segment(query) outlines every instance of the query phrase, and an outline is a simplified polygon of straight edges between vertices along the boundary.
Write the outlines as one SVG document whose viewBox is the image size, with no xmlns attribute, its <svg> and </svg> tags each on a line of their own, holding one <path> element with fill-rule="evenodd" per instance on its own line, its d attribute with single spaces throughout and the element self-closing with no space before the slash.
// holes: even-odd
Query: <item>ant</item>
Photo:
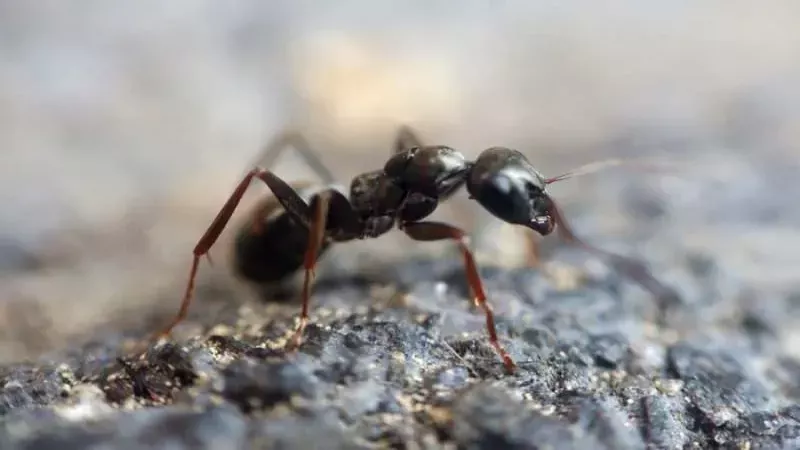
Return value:
<svg viewBox="0 0 800 450">
<path fill-rule="evenodd" d="M 412 128 L 404 126 L 397 131 L 391 154 L 383 168 L 358 175 L 352 179 L 348 196 L 334 182 L 334 178 L 300 133 L 288 130 L 280 134 L 262 151 L 261 164 L 255 166 L 245 175 L 194 248 L 189 278 L 179 311 L 168 326 L 154 336 L 159 339 L 170 334 L 173 328 L 186 317 L 193 293 L 199 263 L 219 237 L 253 179 L 259 179 L 269 187 L 273 195 L 262 199 L 251 212 L 246 223 L 239 231 L 234 244 L 234 266 L 239 275 L 252 282 L 264 284 L 280 281 L 303 267 L 302 307 L 299 323 L 287 348 L 295 349 L 299 346 L 309 315 L 310 292 L 316 261 L 334 244 L 360 239 L 378 238 L 396 227 L 412 239 L 419 241 L 454 240 L 463 256 L 467 280 L 476 306 L 483 310 L 490 342 L 502 359 L 507 370 L 512 373 L 517 366 L 498 341 L 493 311 L 488 302 L 473 254 L 468 245 L 466 231 L 447 223 L 423 220 L 465 185 L 469 196 L 494 216 L 506 222 L 527 227 L 543 237 L 557 229 L 563 239 L 608 259 L 616 269 L 622 271 L 653 293 L 665 292 L 666 288 L 652 276 L 642 263 L 595 248 L 576 237 L 559 207 L 545 190 L 549 184 L 625 161 L 608 161 L 591 164 L 553 178 L 544 178 L 520 151 L 503 147 L 487 148 L 472 162 L 455 149 L 442 145 L 424 145 Z M 287 183 L 268 168 L 285 148 L 292 145 L 325 182 L 325 186 L 315 187 L 306 182 Z"/>
</svg>

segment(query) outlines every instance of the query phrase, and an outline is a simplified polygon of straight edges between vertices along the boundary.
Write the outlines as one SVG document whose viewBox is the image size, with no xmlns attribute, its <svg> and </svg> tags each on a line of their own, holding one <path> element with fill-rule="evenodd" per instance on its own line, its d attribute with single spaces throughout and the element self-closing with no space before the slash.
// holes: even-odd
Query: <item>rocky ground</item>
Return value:
<svg viewBox="0 0 800 450">
<path fill-rule="evenodd" d="M 547 270 L 482 265 L 483 278 L 498 317 L 498 328 L 505 345 L 520 367 L 514 375 L 507 374 L 485 337 L 482 314 L 469 303 L 460 258 L 416 258 L 374 269 L 378 279 L 342 273 L 320 278 L 314 298 L 316 308 L 300 351 L 287 356 L 283 349 L 297 313 L 296 303 L 230 304 L 206 318 L 199 308 L 174 342 L 161 343 L 140 357 L 126 349 L 137 340 L 111 333 L 80 348 L 56 353 L 28 365 L 8 365 L 0 369 L 1 449 L 174 448 L 312 448 L 324 442 L 325 448 L 480 448 L 680 449 L 685 448 L 783 449 L 800 447 L 800 366 L 792 345 L 798 295 L 767 294 L 731 275 L 720 254 L 688 250 L 672 240 L 681 233 L 646 237 L 638 236 L 626 235 L 627 253 L 638 247 L 662 255 L 670 245 L 677 258 L 651 261 L 651 270 L 675 291 L 672 298 L 657 298 L 576 248 L 552 247 Z M 233 295 L 204 283 L 199 295 L 223 297 Z"/>
<path fill-rule="evenodd" d="M 64 2 L 0 2 L 0 148 L 0 445 L 0 449 L 209 448 L 404 448 L 757 449 L 800 448 L 800 330 L 798 170 L 798 2 L 776 2 L 754 8 L 752 2 L 630 2 L 623 9 L 586 1 L 473 3 L 421 8 L 410 2 L 311 5 L 295 2 L 172 2 L 97 2 L 84 11 Z M 253 302 L 202 271 L 196 305 L 173 339 L 141 356 L 130 350 L 175 310 L 191 247 L 264 140 L 286 125 L 303 127 L 344 185 L 356 172 L 381 167 L 398 123 L 417 123 L 427 142 L 452 145 L 472 157 L 490 145 L 516 146 L 549 175 L 598 158 L 662 154 L 699 159 L 674 176 L 608 174 L 552 186 L 579 232 L 599 246 L 642 258 L 675 295 L 657 299 L 589 255 L 571 248 L 551 246 L 546 273 L 491 254 L 521 250 L 507 229 L 474 240 L 502 341 L 519 365 L 518 373 L 508 375 L 487 341 L 481 312 L 471 306 L 458 254 L 424 256 L 401 238 L 372 248 L 365 268 L 338 261 L 354 252 L 355 244 L 329 260 L 314 293 L 314 315 L 299 353 L 287 355 L 282 350 L 300 308 L 295 302 Z M 287 168 L 274 168 L 292 179 L 309 178 Z M 73 225 L 81 236 L 59 240 Z M 70 339 L 80 334 L 92 337 L 79 346 Z M 12 361 L 46 353 L 24 364 Z"/>
</svg>

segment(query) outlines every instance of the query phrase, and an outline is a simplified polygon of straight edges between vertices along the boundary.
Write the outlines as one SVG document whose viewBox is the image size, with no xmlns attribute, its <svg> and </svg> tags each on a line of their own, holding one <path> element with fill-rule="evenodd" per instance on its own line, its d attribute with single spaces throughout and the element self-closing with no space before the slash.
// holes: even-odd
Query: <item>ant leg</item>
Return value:
<svg viewBox="0 0 800 450">
<path fill-rule="evenodd" d="M 474 257 L 466 242 L 466 233 L 460 229 L 447 224 L 438 222 L 427 221 L 425 222 L 415 222 L 402 224 L 401 229 L 411 238 L 418 241 L 435 241 L 448 239 L 455 240 L 458 244 L 463 256 L 469 286 L 474 296 L 474 301 L 485 313 L 487 330 L 491 344 L 502 358 L 508 372 L 513 372 L 516 366 L 514 362 L 501 345 L 497 336 L 493 311 L 487 300 Z"/>
<path fill-rule="evenodd" d="M 193 257 L 189 277 L 179 311 L 170 323 L 162 330 L 154 335 L 152 339 L 157 340 L 170 334 L 174 327 L 185 319 L 192 299 L 200 258 L 207 254 L 208 250 L 213 246 L 232 216 L 254 177 L 258 178 L 265 182 L 279 201 L 290 214 L 301 223 L 308 226 L 310 219 L 310 209 L 303 199 L 286 183 L 270 171 L 258 168 L 254 168 L 245 175 L 198 242 L 193 250 Z"/>
<path fill-rule="evenodd" d="M 272 167 L 277 159 L 287 147 L 291 146 L 299 153 L 306 163 L 325 184 L 333 184 L 336 180 L 331 171 L 322 160 L 318 152 L 313 149 L 305 137 L 298 131 L 292 129 L 288 129 L 280 133 L 265 145 L 259 155 L 256 161 L 251 167 Z"/>
<path fill-rule="evenodd" d="M 304 279 L 302 291 L 302 307 L 299 324 L 292 338 L 288 347 L 289 350 L 294 350 L 300 345 L 302 336 L 308 322 L 310 298 L 310 293 L 311 283 L 315 275 L 314 271 L 318 257 L 318 253 L 323 243 L 326 228 L 328 212 L 331 202 L 331 191 L 327 191 L 313 197 L 311 201 L 311 208 L 314 211 L 309 228 L 309 237 L 306 252 L 304 258 Z"/>
<path fill-rule="evenodd" d="M 422 147 L 423 145 L 422 141 L 414 130 L 405 124 L 398 129 L 393 146 L 392 154 L 396 154 L 413 147 Z"/>
<path fill-rule="evenodd" d="M 598 255 L 607 259 L 613 268 L 629 277 L 659 299 L 671 301 L 678 297 L 676 292 L 663 284 L 654 277 L 643 262 L 600 249 L 585 242 L 576 235 L 567 221 L 560 207 L 551 199 L 552 204 L 551 213 L 560 237 L 567 242 L 580 247 L 587 251 Z"/>
<path fill-rule="evenodd" d="M 534 268 L 541 268 L 543 265 L 540 248 L 541 240 L 541 235 L 530 229 L 525 229 L 527 245 L 526 254 L 527 266 Z"/>
<path fill-rule="evenodd" d="M 335 183 L 335 178 L 330 170 L 321 159 L 318 152 L 314 150 L 303 135 L 298 131 L 288 128 L 277 135 L 263 147 L 255 163 L 250 167 L 264 167 L 271 168 L 277 159 L 287 147 L 292 147 L 298 152 L 305 162 L 320 179 L 324 183 L 329 185 Z M 252 231 L 255 235 L 260 233 L 262 223 L 260 219 L 266 215 L 275 205 L 271 200 L 260 202 L 252 213 Z"/>
</svg>

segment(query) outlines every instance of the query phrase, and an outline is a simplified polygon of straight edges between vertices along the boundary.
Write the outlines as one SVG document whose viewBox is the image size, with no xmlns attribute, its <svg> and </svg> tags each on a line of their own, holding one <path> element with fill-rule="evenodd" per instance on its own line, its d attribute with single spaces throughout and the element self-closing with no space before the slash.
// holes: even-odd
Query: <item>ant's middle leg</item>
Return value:
<svg viewBox="0 0 800 450">
<path fill-rule="evenodd" d="M 295 349 L 300 345 L 302 336 L 307 324 L 309 315 L 310 296 L 311 284 L 315 275 L 314 271 L 318 258 L 318 253 L 322 246 L 325 235 L 328 213 L 330 205 L 331 191 L 326 191 L 313 197 L 311 201 L 312 205 L 313 217 L 308 228 L 309 234 L 308 242 L 304 258 L 304 278 L 302 292 L 302 306 L 301 313 L 298 325 L 288 347 L 291 350 Z"/>
<path fill-rule="evenodd" d="M 311 284 L 315 275 L 315 269 L 324 240 L 330 238 L 329 231 L 333 238 L 341 242 L 352 239 L 361 234 L 362 228 L 358 216 L 348 199 L 341 193 L 331 188 L 311 197 L 309 208 L 313 215 L 308 223 L 308 241 L 304 259 L 304 279 L 301 298 L 302 302 L 302 308 L 298 326 L 287 348 L 293 350 L 299 347 L 309 316 L 311 289 Z"/>
<path fill-rule="evenodd" d="M 289 147 L 293 147 L 322 182 L 329 185 L 335 183 L 335 178 L 331 171 L 322 160 L 318 152 L 313 149 L 302 133 L 290 128 L 282 131 L 264 145 L 255 162 L 251 167 L 262 167 L 271 169 L 280 155 Z M 252 233 L 257 234 L 261 233 L 262 220 L 274 207 L 275 203 L 271 199 L 257 203 L 254 211 L 249 215 L 252 219 Z M 304 186 L 310 185 L 312 183 L 305 183 Z"/>
<path fill-rule="evenodd" d="M 484 289 L 474 257 L 466 242 L 466 233 L 459 228 L 440 222 L 425 221 L 421 222 L 404 223 L 400 227 L 408 236 L 417 241 L 455 240 L 458 244 L 463 257 L 469 286 L 474 298 L 475 304 L 483 310 L 486 318 L 486 326 L 491 344 L 502 358 L 507 371 L 514 372 L 516 365 L 512 359 L 501 345 L 496 332 L 494 315 L 491 307 L 488 303 Z"/>
<path fill-rule="evenodd" d="M 152 339 L 157 340 L 170 334 L 174 327 L 180 323 L 186 317 L 192 298 L 200 260 L 209 250 L 217 240 L 235 211 L 251 182 L 255 178 L 259 178 L 267 185 L 284 208 L 300 223 L 308 227 L 312 220 L 311 209 L 293 188 L 275 174 L 266 169 L 254 168 L 248 172 L 240 182 L 198 242 L 193 250 L 193 257 L 189 277 L 179 311 L 169 324 L 154 335 Z"/>
<path fill-rule="evenodd" d="M 336 179 L 331 171 L 323 161 L 318 151 L 314 150 L 302 133 L 293 129 L 286 129 L 277 135 L 263 147 L 256 161 L 250 167 L 260 167 L 271 168 L 282 153 L 287 147 L 292 147 L 298 152 L 305 162 L 320 179 L 325 184 L 331 184 L 335 183 Z"/>
<path fill-rule="evenodd" d="M 543 261 L 541 251 L 542 236 L 530 229 L 526 229 L 524 230 L 526 242 L 526 262 L 528 267 L 539 269 L 543 267 Z"/>
<path fill-rule="evenodd" d="M 398 128 L 392 150 L 392 154 L 396 154 L 413 147 L 422 147 L 423 143 L 416 132 L 411 127 L 404 125 Z"/>
</svg>

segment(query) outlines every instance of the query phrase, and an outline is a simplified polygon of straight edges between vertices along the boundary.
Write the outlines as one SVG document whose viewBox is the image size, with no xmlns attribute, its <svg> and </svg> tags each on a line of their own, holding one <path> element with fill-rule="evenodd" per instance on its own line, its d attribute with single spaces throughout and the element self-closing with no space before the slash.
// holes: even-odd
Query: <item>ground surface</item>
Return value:
<svg viewBox="0 0 800 450">
<path fill-rule="evenodd" d="M 171 2 L 97 2 L 81 11 L 66 2 L 0 2 L 0 149 L 0 444 L 0 448 L 174 448 L 301 448 L 324 441 L 328 448 L 406 447 L 519 448 L 796 448 L 800 414 L 799 233 L 800 227 L 798 52 L 798 2 L 652 2 L 630 2 L 622 8 L 588 1 L 465 3 L 421 8 L 410 2 L 309 5 L 299 2 Z M 549 275 L 515 267 L 515 259 L 492 254 L 521 250 L 507 229 L 476 240 L 491 302 L 497 312 L 501 337 L 521 369 L 507 376 L 486 341 L 480 312 L 470 307 L 457 254 L 421 258 L 416 251 L 436 247 L 390 238 L 366 247 L 366 268 L 331 259 L 313 299 L 317 309 L 304 346 L 290 359 L 280 353 L 299 306 L 258 304 L 216 282 L 204 264 L 198 301 L 173 344 L 155 349 L 141 361 L 125 351 L 121 329 L 138 338 L 167 320 L 179 298 L 191 248 L 264 141 L 286 125 L 302 126 L 345 186 L 356 172 L 382 167 L 397 124 L 417 125 L 427 142 L 454 146 L 472 158 L 491 145 L 517 146 L 547 175 L 603 157 L 662 154 L 697 159 L 678 175 L 645 179 L 618 172 L 553 186 L 579 232 L 601 246 L 643 257 L 680 298 L 661 303 L 584 254 L 559 248 Z M 310 177 L 286 160 L 276 170 L 291 180 Z M 77 347 L 72 338 L 89 335 L 91 343 Z M 345 259 L 355 251 L 355 244 L 337 255 Z M 44 353 L 26 365 L 13 362 Z M 213 255 L 223 262 L 224 242 Z"/>
<path fill-rule="evenodd" d="M 508 376 L 485 338 L 482 315 L 469 304 L 459 257 L 412 259 L 373 270 L 383 277 L 372 280 L 336 273 L 320 280 L 314 301 L 317 308 L 299 353 L 287 356 L 282 349 L 294 325 L 296 304 L 229 304 L 209 319 L 183 326 L 179 341 L 152 348 L 142 359 L 120 351 L 124 340 L 116 334 L 98 337 L 94 343 L 26 365 L 9 365 L 0 370 L 0 447 L 5 449 L 130 448 L 149 444 L 159 448 L 310 448 L 324 441 L 326 448 L 574 448 L 586 449 L 705 448 L 774 449 L 800 447 L 800 365 L 791 352 L 798 297 L 763 294 L 734 278 L 713 253 L 674 251 L 683 257 L 651 266 L 674 290 L 676 298 L 658 300 L 587 255 L 569 247 L 555 247 L 546 273 L 528 268 L 509 269 L 483 264 L 483 277 L 495 308 L 502 340 L 520 367 L 517 373 Z M 198 295 L 231 295 L 212 290 Z M 648 241 L 628 235 L 626 242 Z"/>
</svg>

